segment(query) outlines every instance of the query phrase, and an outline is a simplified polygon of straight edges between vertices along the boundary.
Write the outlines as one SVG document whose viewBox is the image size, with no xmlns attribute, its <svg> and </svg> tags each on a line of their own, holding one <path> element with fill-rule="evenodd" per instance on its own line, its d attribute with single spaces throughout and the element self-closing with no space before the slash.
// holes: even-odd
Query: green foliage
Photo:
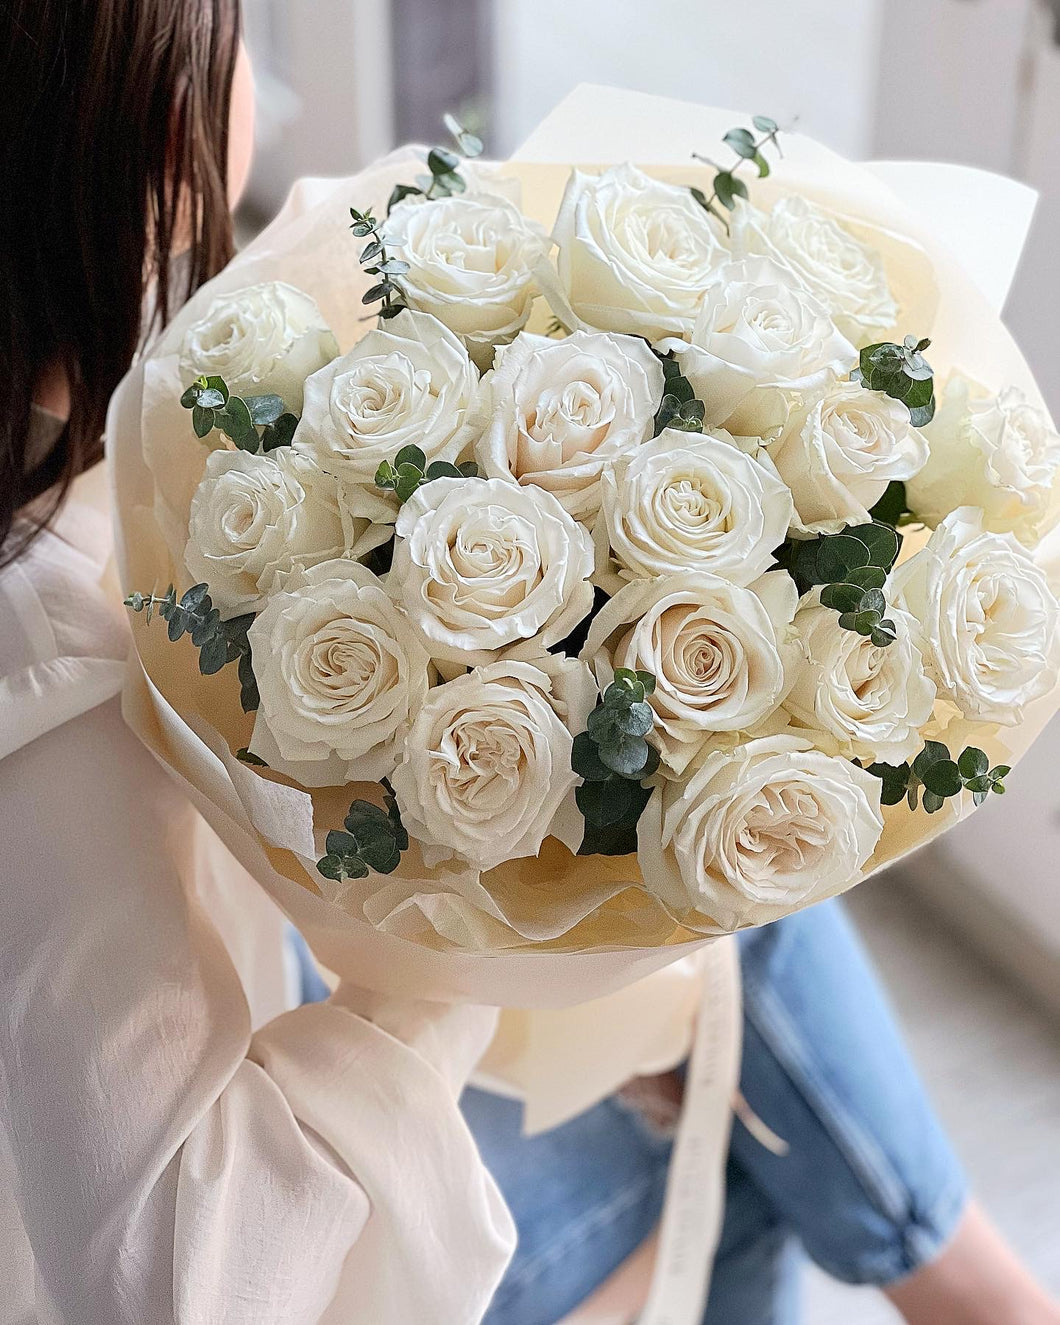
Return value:
<svg viewBox="0 0 1060 1325">
<path fill-rule="evenodd" d="M 712 191 L 709 197 L 699 187 L 692 187 L 690 191 L 695 200 L 728 230 L 729 225 L 726 213 L 735 209 L 737 197 L 745 199 L 749 196 L 746 184 L 737 173 L 746 161 L 756 166 L 759 179 L 770 174 L 770 166 L 763 149 L 771 145 L 780 152 L 778 139 L 779 127 L 775 121 L 765 116 L 757 115 L 752 118 L 753 127 L 762 135 L 758 140 L 748 128 L 739 127 L 729 130 L 721 140 L 738 158 L 733 165 L 727 168 L 698 153 L 693 153 L 693 157 L 713 167 L 715 171 Z"/>
<path fill-rule="evenodd" d="M 705 410 L 704 404 L 695 398 L 694 390 L 689 381 L 682 375 L 678 361 L 671 355 L 660 358 L 664 373 L 664 392 L 655 420 L 653 436 L 658 436 L 666 427 L 690 432 L 702 433 Z"/>
<path fill-rule="evenodd" d="M 248 747 L 242 747 L 237 750 L 235 755 L 236 759 L 250 766 L 264 768 L 269 767 L 265 761 L 255 754 L 250 751 Z"/>
<path fill-rule="evenodd" d="M 374 478 L 375 485 L 383 491 L 394 491 L 400 503 L 406 502 L 420 486 L 440 478 L 473 478 L 478 476 L 478 466 L 473 462 L 463 462 L 459 466 L 445 461 L 435 461 L 427 463 L 425 454 L 420 447 L 412 445 L 402 448 L 397 454 L 393 462 L 385 461 L 380 464 Z"/>
<path fill-rule="evenodd" d="M 400 202 L 409 196 L 422 196 L 429 200 L 465 192 L 468 184 L 459 169 L 462 160 L 480 156 L 484 147 L 480 139 L 461 125 L 453 115 L 447 113 L 442 120 L 452 136 L 456 149 L 436 146 L 429 150 L 426 160 L 428 173 L 417 176 L 415 184 L 399 184 L 394 187 L 388 202 L 388 213 Z"/>
<path fill-rule="evenodd" d="M 907 495 L 905 483 L 900 480 L 892 480 L 888 485 L 882 497 L 869 512 L 873 520 L 897 528 L 912 513 L 908 505 Z"/>
<path fill-rule="evenodd" d="M 874 344 L 861 349 L 858 368 L 853 371 L 852 378 L 869 389 L 879 391 L 907 405 L 913 425 L 920 427 L 930 422 L 935 412 L 933 370 L 921 353 L 930 345 L 930 340 L 907 336 L 901 345 L 886 342 Z"/>
<path fill-rule="evenodd" d="M 192 412 L 192 423 L 196 436 L 203 439 L 216 429 L 228 436 L 237 448 L 253 453 L 264 453 L 291 442 L 298 420 L 294 414 L 286 412 L 283 398 L 274 394 L 255 395 L 244 398 L 232 395 L 224 379 L 218 376 L 198 376 L 186 389 L 180 399 L 181 405 Z"/>
<path fill-rule="evenodd" d="M 800 594 L 821 585 L 821 604 L 839 612 L 839 626 L 870 639 L 875 646 L 886 647 L 896 639 L 895 623 L 886 617 L 887 605 L 883 590 L 888 573 L 896 560 L 901 546 L 901 538 L 892 525 L 874 521 L 868 524 L 849 527 L 839 533 L 806 540 L 788 539 L 775 554 L 780 565 L 792 575 Z"/>
<path fill-rule="evenodd" d="M 849 527 L 839 533 L 802 540 L 788 539 L 776 553 L 777 561 L 792 574 L 801 595 L 816 585 L 825 585 L 849 578 L 849 572 L 867 567 L 876 567 L 888 573 L 897 558 L 902 540 L 893 527 L 875 521 L 869 524 Z"/>
<path fill-rule="evenodd" d="M 194 585 L 178 601 L 175 589 L 171 584 L 162 597 L 134 591 L 123 602 L 134 612 L 144 612 L 149 624 L 155 612 L 167 623 L 169 641 L 176 642 L 186 633 L 199 651 L 199 669 L 202 675 L 214 675 L 230 662 L 237 662 L 241 688 L 241 704 L 245 712 L 256 711 L 260 701 L 252 664 L 252 656 L 247 632 L 254 619 L 254 614 L 246 614 L 222 622 L 218 609 L 213 606 L 207 584 Z"/>
<path fill-rule="evenodd" d="M 914 811 L 920 803 L 928 814 L 938 812 L 947 800 L 960 795 L 964 791 L 970 791 L 977 807 L 992 793 L 1003 794 L 1005 790 L 1004 779 L 1011 770 L 1007 765 L 990 766 L 986 753 L 975 747 L 966 747 L 954 761 L 946 744 L 936 741 L 926 741 L 923 751 L 911 762 L 895 766 L 883 763 L 873 763 L 867 771 L 880 778 L 883 784 L 881 798 L 883 805 L 897 805 L 904 799 Z"/>
<path fill-rule="evenodd" d="M 389 874 L 399 866 L 402 852 L 409 847 L 409 836 L 402 823 L 397 803 L 390 783 L 383 779 L 385 810 L 363 799 L 353 800 L 345 818 L 343 830 L 329 830 L 325 842 L 326 854 L 317 862 L 317 869 L 324 877 L 336 881 L 364 878 L 371 872 Z"/>
<path fill-rule="evenodd" d="M 408 306 L 399 278 L 409 271 L 409 264 L 390 255 L 379 222 L 370 210 L 362 212 L 350 207 L 351 230 L 356 237 L 370 240 L 360 254 L 360 262 L 366 274 L 378 278 L 362 297 L 362 304 L 367 305 L 382 301 L 377 316 L 388 321 Z M 420 192 L 409 187 L 408 192 Z"/>
<path fill-rule="evenodd" d="M 652 776 L 659 766 L 659 753 L 645 740 L 654 727 L 654 712 L 645 701 L 655 688 L 655 679 L 650 673 L 616 669 L 613 682 L 608 686 L 595 710 L 589 716 L 586 730 L 574 738 L 571 763 L 573 771 L 585 780 L 576 790 L 576 803 L 587 825 L 579 854 L 626 855 L 636 850 L 636 824 L 651 794 L 651 788 L 643 786 L 643 780 Z"/>
</svg>

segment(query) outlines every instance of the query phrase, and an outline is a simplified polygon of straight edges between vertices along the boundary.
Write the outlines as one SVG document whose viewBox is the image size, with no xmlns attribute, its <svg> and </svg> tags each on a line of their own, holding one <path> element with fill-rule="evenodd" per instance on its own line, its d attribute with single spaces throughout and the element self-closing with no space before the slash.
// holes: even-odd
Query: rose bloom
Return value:
<svg viewBox="0 0 1060 1325">
<path fill-rule="evenodd" d="M 794 683 L 783 704 L 795 721 L 815 734 L 815 743 L 830 752 L 897 765 L 914 757 L 922 747 L 920 732 L 932 715 L 937 688 L 926 674 L 922 657 L 916 645 L 917 623 L 903 611 L 889 606 L 887 617 L 895 622 L 898 638 L 886 647 L 876 647 L 868 638 L 840 626 L 838 613 L 821 605 L 813 593 L 798 610 L 794 620 L 802 652 L 802 662 L 794 671 Z"/>
<path fill-rule="evenodd" d="M 501 649 L 533 642 L 540 651 L 564 639 L 592 607 L 593 546 L 589 535 L 550 494 L 538 488 L 523 488 L 501 479 L 442 479 L 421 486 L 402 507 L 395 527 L 398 537 L 388 583 L 407 611 L 433 659 L 459 665 L 478 665 L 494 661 Z"/>
<path fill-rule="evenodd" d="M 938 526 L 924 548 L 895 569 L 892 578 L 895 605 L 910 613 L 918 623 L 916 643 L 940 692 L 953 702 L 965 717 L 1009 725 L 1019 724 L 1025 706 L 1050 691 L 1056 683 L 1060 661 L 1060 609 L 1044 574 L 1011 534 L 984 533 L 981 511 L 967 506 L 952 513 Z"/>
<path fill-rule="evenodd" d="M 663 394 L 664 376 L 660 362 L 643 340 L 630 336 L 577 331 L 561 341 L 522 332 L 510 346 L 499 348 L 494 369 L 483 381 L 482 411 L 490 421 L 475 450 L 482 471 L 491 477 L 514 477 L 520 484 L 533 484 L 552 493 L 570 514 L 583 519 L 598 510 L 601 472 L 619 456 L 628 454 L 652 436 L 654 421 Z"/>
<path fill-rule="evenodd" d="M 831 383 L 821 395 L 806 400 L 793 410 L 779 439 L 768 450 L 780 476 L 792 491 L 796 514 L 794 530 L 801 534 L 837 533 L 847 526 L 869 522 L 871 508 L 881 499 L 892 480 L 907 480 L 917 473 L 927 460 L 927 443 L 922 433 L 911 425 L 908 407 L 898 401 L 848 380 Z"/>
<path fill-rule="evenodd" d="M 691 330 L 706 287 L 729 252 L 719 227 L 686 189 L 654 180 L 631 164 L 623 164 L 595 176 L 573 170 L 554 227 L 561 291 L 553 309 L 562 321 L 573 326 L 638 334 L 652 341 L 667 335 L 686 335 Z"/>
<path fill-rule="evenodd" d="M 949 382 L 933 421 L 924 428 L 930 451 L 928 462 L 907 486 L 908 501 L 920 519 L 933 528 L 958 506 L 973 505 L 983 509 L 985 527 L 995 533 L 1012 532 L 1027 547 L 1033 547 L 1060 520 L 1060 497 L 1056 488 L 1060 464 L 1060 438 L 1044 411 L 1028 401 L 1018 389 L 1010 387 L 995 396 L 958 375 Z"/>
<path fill-rule="evenodd" d="M 679 573 L 692 567 L 710 572 L 743 586 L 759 578 L 773 562 L 772 552 L 784 540 L 793 516 L 792 497 L 764 451 L 757 458 L 743 452 L 729 435 L 718 429 L 709 434 L 694 434 L 668 429 L 604 472 L 601 487 L 601 518 L 596 522 L 599 582 L 611 593 L 626 580 Z M 608 568 L 611 557 L 617 564 L 617 572 Z"/>
<path fill-rule="evenodd" d="M 656 690 L 646 699 L 656 715 L 651 741 L 659 750 L 665 769 L 678 776 L 708 746 L 714 733 L 751 729 L 776 710 L 787 688 L 784 654 L 792 652 L 786 640 L 797 603 L 797 589 L 786 571 L 768 572 L 747 589 L 705 572 L 691 570 L 651 581 L 635 581 L 619 591 L 595 616 L 581 656 L 593 663 L 601 691 L 611 682 L 615 668 L 649 671 L 656 679 Z"/>
<path fill-rule="evenodd" d="M 284 282 L 267 282 L 214 298 L 204 317 L 187 329 L 180 350 L 180 369 L 185 386 L 198 375 L 222 376 L 234 395 L 275 394 L 281 396 L 287 409 L 299 414 L 302 408 L 304 380 L 338 355 L 338 344 L 311 296 Z"/>
<path fill-rule="evenodd" d="M 882 835 L 881 781 L 847 759 L 824 754 L 799 736 L 781 735 L 751 741 L 733 750 L 711 752 L 686 783 L 664 782 L 656 788 L 638 823 L 638 855 L 645 884 L 680 922 L 703 932 L 723 933 L 770 922 L 804 906 L 842 892 L 857 881 Z"/>
<path fill-rule="evenodd" d="M 775 433 L 787 418 L 787 394 L 820 390 L 837 377 L 848 373 L 858 360 L 853 346 L 838 332 L 824 306 L 792 280 L 790 273 L 762 257 L 726 264 L 706 292 L 688 344 L 678 340 L 663 340 L 659 350 L 673 352 L 700 400 L 706 405 L 706 422 L 722 426 L 739 435 L 766 437 Z"/>
<path fill-rule="evenodd" d="M 429 460 L 455 461 L 478 431 L 474 410 L 480 379 L 461 341 L 434 317 L 406 310 L 368 334 L 347 353 L 313 375 L 306 381 L 304 410 L 293 441 L 294 449 L 310 454 L 322 468 L 349 480 L 371 485 L 379 465 L 407 445 L 417 445 Z"/>
<path fill-rule="evenodd" d="M 395 255 L 410 264 L 410 271 L 399 279 L 409 306 L 436 317 L 462 339 L 479 367 L 488 367 L 495 346 L 512 340 L 528 320 L 542 274 L 547 270 L 551 243 L 542 227 L 524 216 L 511 201 L 486 193 L 470 193 L 426 202 L 410 198 L 394 206 L 387 219 L 386 235 Z"/>
<path fill-rule="evenodd" d="M 858 348 L 879 340 L 896 326 L 899 311 L 891 292 L 882 260 L 876 250 L 856 239 L 837 217 L 803 197 L 794 194 L 777 201 L 769 213 L 763 213 L 746 204 L 738 204 L 732 223 L 732 245 L 735 256 L 763 255 L 786 267 L 826 307 L 842 334 Z"/>
<path fill-rule="evenodd" d="M 213 602 L 224 618 L 260 610 L 270 595 L 280 590 L 295 571 L 338 557 L 358 558 L 389 538 L 389 530 L 373 522 L 392 518 L 382 497 L 358 490 L 347 491 L 308 459 L 284 447 L 262 455 L 219 449 L 207 455 L 205 473 L 191 501 L 185 563 L 192 578 L 208 584 Z"/>
<path fill-rule="evenodd" d="M 323 563 L 295 578 L 285 591 L 273 596 L 247 632 L 261 700 L 249 749 L 271 767 L 310 787 L 343 785 L 351 781 L 374 781 L 389 775 L 397 761 L 411 720 L 428 694 L 429 660 L 419 641 L 377 577 L 364 566 L 344 559 Z"/>
<path fill-rule="evenodd" d="M 583 729 L 596 700 L 596 690 L 585 664 L 546 656 L 532 662 L 505 660 L 475 669 L 431 690 L 419 710 L 392 782 L 405 827 L 422 847 L 428 865 L 455 854 L 483 871 L 519 857 L 536 855 L 579 779 L 571 770 L 572 736 Z"/>
</svg>

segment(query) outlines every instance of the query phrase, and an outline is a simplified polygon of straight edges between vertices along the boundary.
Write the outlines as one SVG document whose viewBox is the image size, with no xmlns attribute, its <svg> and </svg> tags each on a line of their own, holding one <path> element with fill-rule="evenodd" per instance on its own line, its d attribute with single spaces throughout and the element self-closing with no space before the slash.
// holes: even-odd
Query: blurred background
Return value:
<svg viewBox="0 0 1060 1325">
<path fill-rule="evenodd" d="M 578 82 L 600 82 L 769 115 L 856 159 L 936 159 L 977 166 L 1023 179 L 1041 193 L 1036 221 L 1005 313 L 1057 417 L 1060 411 L 1060 0 L 738 0 L 267 0 L 243 0 L 259 91 L 259 151 L 243 219 L 248 230 L 270 218 L 299 174 L 348 174 L 401 141 L 437 141 L 446 109 L 484 137 L 490 155 L 503 159 Z M 1060 1292 L 1060 776 L 1060 722 L 1054 723 L 1009 781 L 1009 793 L 906 865 L 857 889 L 850 903 L 904 1018 L 917 1059 L 986 1205 L 1042 1279 Z M 808 1285 L 810 1325 L 871 1325 L 898 1319 L 876 1296 L 813 1278 Z"/>
</svg>

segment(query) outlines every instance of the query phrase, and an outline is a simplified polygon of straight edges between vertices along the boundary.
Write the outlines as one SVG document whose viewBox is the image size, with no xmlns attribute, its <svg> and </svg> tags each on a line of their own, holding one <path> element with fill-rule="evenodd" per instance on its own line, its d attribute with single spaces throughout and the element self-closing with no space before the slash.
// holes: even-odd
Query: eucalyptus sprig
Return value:
<svg viewBox="0 0 1060 1325">
<path fill-rule="evenodd" d="M 400 503 L 406 502 L 420 486 L 441 478 L 478 478 L 479 471 L 476 462 L 468 461 L 458 465 L 445 461 L 436 460 L 428 464 L 425 453 L 419 446 L 411 445 L 403 448 L 397 453 L 393 462 L 385 461 L 380 464 L 374 478 L 375 485 L 382 490 L 394 492 Z"/>
<path fill-rule="evenodd" d="M 886 647 L 896 639 L 895 623 L 886 617 L 887 603 L 883 590 L 888 573 L 896 561 L 901 545 L 901 537 L 891 525 L 875 521 L 868 524 L 849 527 L 841 532 L 805 540 L 788 539 L 775 554 L 780 565 L 792 575 L 800 594 L 821 585 L 820 603 L 839 612 L 839 625 L 870 639 L 875 646 Z"/>
<path fill-rule="evenodd" d="M 124 604 L 134 612 L 144 612 L 149 624 L 156 612 L 167 624 L 169 641 L 176 642 L 186 633 L 199 651 L 199 670 L 202 675 L 214 675 L 230 662 L 237 662 L 241 691 L 241 706 L 246 713 L 257 710 L 260 701 L 253 666 L 248 631 L 254 620 L 253 612 L 222 621 L 218 609 L 213 605 L 207 583 L 191 586 L 179 600 L 172 584 L 162 596 L 134 591 L 125 598 Z"/>
<path fill-rule="evenodd" d="M 355 236 L 369 241 L 360 253 L 359 261 L 367 274 L 379 278 L 362 296 L 362 304 L 367 305 L 382 301 L 377 315 L 384 320 L 392 318 L 408 306 L 399 278 L 408 272 L 410 264 L 391 255 L 379 221 L 370 210 L 362 212 L 350 207 L 351 230 Z"/>
<path fill-rule="evenodd" d="M 587 824 L 579 854 L 626 855 L 636 850 L 636 825 L 652 791 L 642 783 L 654 774 L 659 765 L 659 753 L 646 739 L 654 727 L 654 711 L 645 701 L 655 688 L 655 678 L 648 672 L 616 669 L 613 682 L 605 689 L 600 703 L 587 719 L 587 730 L 574 737 L 571 764 L 573 771 L 585 780 L 576 790 L 576 804 Z"/>
<path fill-rule="evenodd" d="M 664 392 L 655 419 L 653 436 L 658 436 L 664 429 L 669 428 L 690 432 L 702 433 L 705 414 L 705 404 L 696 398 L 694 388 L 682 373 L 678 361 L 670 355 L 660 359 L 664 373 Z"/>
<path fill-rule="evenodd" d="M 204 440 L 213 430 L 219 430 L 231 439 L 237 448 L 254 453 L 265 453 L 291 442 L 298 421 L 297 416 L 287 411 L 282 397 L 275 394 L 263 394 L 241 397 L 232 394 L 224 378 L 214 375 L 200 375 L 186 388 L 180 399 L 181 406 L 191 411 L 193 428 L 197 437 Z"/>
<path fill-rule="evenodd" d="M 977 747 L 966 747 L 955 760 L 944 742 L 927 741 L 922 751 L 912 762 L 899 765 L 875 763 L 866 769 L 883 782 L 881 800 L 884 805 L 898 805 L 904 798 L 914 811 L 920 803 L 929 815 L 941 809 L 947 800 L 969 790 L 977 807 L 992 793 L 1003 794 L 1005 790 L 1004 779 L 1010 771 L 1008 764 L 991 767 L 986 753 Z"/>
<path fill-rule="evenodd" d="M 734 210 L 736 198 L 748 198 L 747 184 L 736 173 L 747 160 L 758 169 L 758 178 L 763 178 L 770 174 L 770 165 L 764 154 L 764 149 L 772 145 L 782 155 L 778 139 L 779 127 L 775 121 L 766 116 L 757 115 L 752 118 L 753 127 L 763 136 L 756 139 L 749 129 L 741 127 L 732 129 L 725 134 L 722 140 L 736 155 L 737 161 L 730 167 L 722 167 L 705 155 L 693 153 L 694 158 L 715 168 L 713 189 L 709 197 L 699 187 L 692 187 L 690 191 L 697 202 L 719 221 L 728 232 L 729 223 L 725 212 Z M 720 204 L 724 211 L 719 210 L 715 204 Z"/>
<path fill-rule="evenodd" d="M 479 138 L 461 125 L 451 113 L 442 118 L 457 148 L 435 146 L 429 150 L 426 162 L 429 173 L 417 176 L 415 184 L 397 184 L 393 190 L 388 201 L 388 214 L 397 203 L 410 196 L 422 196 L 428 200 L 465 192 L 468 184 L 459 170 L 462 160 L 477 157 L 483 153 L 483 143 Z"/>
<path fill-rule="evenodd" d="M 931 339 L 906 336 L 902 344 L 883 342 L 867 346 L 860 351 L 859 364 L 850 376 L 870 390 L 879 391 L 907 405 L 913 426 L 921 427 L 930 422 L 936 412 L 932 369 L 922 352 L 929 347 Z"/>
<path fill-rule="evenodd" d="M 398 806 L 390 782 L 383 778 L 385 809 L 361 798 L 353 801 L 345 818 L 343 830 L 330 830 L 325 840 L 326 853 L 317 863 L 318 873 L 333 881 L 366 878 L 371 871 L 381 874 L 391 874 L 399 865 L 402 852 L 409 848 L 409 836 L 402 823 Z"/>
</svg>

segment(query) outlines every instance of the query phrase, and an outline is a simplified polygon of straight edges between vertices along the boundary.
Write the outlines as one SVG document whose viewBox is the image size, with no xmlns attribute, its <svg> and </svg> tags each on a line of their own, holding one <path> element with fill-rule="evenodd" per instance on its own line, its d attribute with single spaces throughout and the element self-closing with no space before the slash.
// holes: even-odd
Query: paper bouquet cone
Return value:
<svg viewBox="0 0 1060 1325">
<path fill-rule="evenodd" d="M 427 867 L 414 843 L 396 872 L 327 888 L 315 868 L 327 830 L 339 826 L 352 797 L 379 795 L 369 784 L 308 791 L 267 770 L 246 766 L 234 753 L 249 742 L 253 720 L 240 710 L 235 677 L 199 675 L 194 648 L 133 617 L 135 646 L 123 703 L 129 723 L 183 787 L 221 840 L 302 931 L 320 960 L 337 975 L 384 992 L 525 1008 L 558 1008 L 604 997 L 685 958 L 714 937 L 705 927 L 683 923 L 659 903 L 634 857 L 577 856 L 550 837 L 537 857 L 514 861 L 483 874 L 455 865 Z M 418 153 L 405 148 L 347 180 L 301 180 L 278 217 L 181 311 L 149 354 L 132 369 L 114 397 L 108 421 L 108 455 L 117 521 L 119 571 L 124 589 L 186 589 L 191 581 L 182 563 L 189 507 L 208 455 L 178 402 L 182 386 L 176 354 L 184 333 L 217 295 L 268 280 L 283 280 L 313 296 L 344 352 L 369 330 L 361 298 L 368 285 L 349 231 L 349 208 L 384 208 L 391 188 L 420 169 Z M 904 204 L 878 175 L 797 134 L 788 134 L 783 158 L 770 178 L 755 182 L 755 203 L 764 206 L 794 190 L 826 206 L 881 253 L 900 312 L 898 325 L 930 336 L 936 375 L 956 369 L 994 389 L 1013 384 L 1039 405 L 1041 396 L 1026 362 L 982 287 L 1000 280 L 995 271 L 977 281 L 961 267 L 921 213 Z M 578 91 L 498 174 L 519 183 L 524 211 L 550 228 L 571 166 L 591 171 L 613 161 L 617 143 L 648 173 L 677 184 L 703 184 L 703 168 L 690 160 L 692 150 L 707 150 L 733 123 L 733 113 L 589 87 Z M 929 735 L 968 737 L 997 763 L 1016 764 L 1060 703 L 1056 690 L 1030 705 L 1017 727 L 965 723 L 942 711 Z M 863 877 L 900 860 L 972 811 L 967 796 L 930 817 L 903 804 L 885 809 L 885 830 Z M 969 208 L 966 225 L 980 234 L 1005 231 L 1005 218 Z M 564 141 L 577 146 L 577 160 L 553 158 Z M 999 266 L 1010 271 L 1009 246 L 998 240 Z M 963 187 L 961 175 L 947 177 L 951 190 Z M 549 318 L 543 306 L 531 328 Z M 912 532 L 903 556 L 918 546 Z"/>
</svg>

